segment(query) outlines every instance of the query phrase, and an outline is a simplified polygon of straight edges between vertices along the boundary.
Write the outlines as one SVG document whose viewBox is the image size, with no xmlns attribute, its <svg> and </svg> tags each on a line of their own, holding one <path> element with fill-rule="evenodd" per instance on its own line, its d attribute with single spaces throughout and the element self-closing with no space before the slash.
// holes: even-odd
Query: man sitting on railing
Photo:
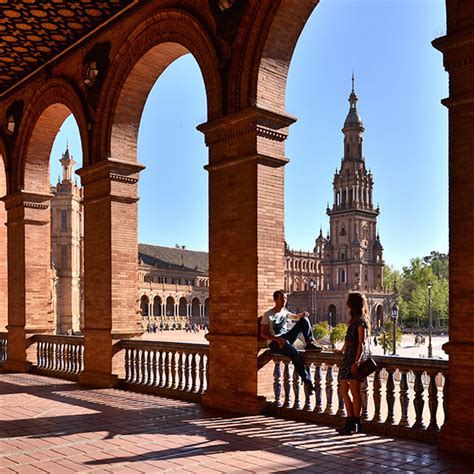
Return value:
<svg viewBox="0 0 474 474">
<path fill-rule="evenodd" d="M 317 351 L 320 352 L 323 348 L 314 344 L 314 337 L 312 328 L 308 317 L 310 313 L 304 312 L 296 314 L 289 312 L 286 307 L 287 295 L 283 290 L 278 290 L 273 293 L 273 298 L 275 302 L 275 306 L 263 314 L 261 325 L 261 336 L 269 341 L 269 346 L 272 351 L 286 356 L 291 359 L 298 374 L 302 379 L 305 385 L 307 393 L 310 394 L 315 390 L 309 373 L 305 366 L 302 358 L 297 350 L 293 345 L 300 334 L 302 334 L 306 343 L 305 350 Z M 287 331 L 287 325 L 288 319 L 295 319 L 297 321 L 291 330 Z"/>
</svg>

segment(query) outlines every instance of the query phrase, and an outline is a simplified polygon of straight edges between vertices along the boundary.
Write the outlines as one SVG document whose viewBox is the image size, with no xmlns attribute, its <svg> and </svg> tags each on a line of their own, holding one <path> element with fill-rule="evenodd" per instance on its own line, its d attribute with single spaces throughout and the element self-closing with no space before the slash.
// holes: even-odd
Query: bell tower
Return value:
<svg viewBox="0 0 474 474">
<path fill-rule="evenodd" d="M 55 268 L 57 280 L 56 285 L 56 332 L 60 335 L 72 330 L 75 334 L 82 329 L 82 304 L 81 300 L 82 284 L 82 238 L 83 234 L 82 227 L 82 189 L 73 180 L 74 160 L 67 146 L 60 160 L 62 167 L 62 179 L 58 178 L 58 185 L 50 187 L 53 197 L 51 201 L 51 242 L 52 262 Z"/>
<path fill-rule="evenodd" d="M 330 218 L 330 231 L 329 240 L 325 246 L 323 258 L 325 289 L 342 290 L 380 291 L 383 287 L 383 251 L 377 231 L 376 221 L 380 211 L 373 204 L 373 178 L 371 172 L 367 170 L 363 153 L 363 139 L 364 127 L 357 108 L 358 99 L 354 87 L 354 76 L 352 76 L 352 88 L 349 98 L 349 110 L 342 131 L 344 135 L 344 152 L 340 169 L 335 171 L 333 182 L 334 200 L 332 206 L 327 208 L 327 213 Z"/>
</svg>

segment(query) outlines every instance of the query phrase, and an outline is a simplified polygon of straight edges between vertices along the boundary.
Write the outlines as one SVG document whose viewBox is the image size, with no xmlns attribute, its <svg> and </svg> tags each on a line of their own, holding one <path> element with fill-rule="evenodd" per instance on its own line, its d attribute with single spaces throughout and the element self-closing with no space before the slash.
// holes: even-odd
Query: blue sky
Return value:
<svg viewBox="0 0 474 474">
<path fill-rule="evenodd" d="M 399 268 L 409 263 L 410 258 L 427 255 L 431 250 L 448 251 L 447 111 L 439 102 L 448 95 L 447 76 L 442 66 L 442 55 L 431 46 L 431 40 L 445 33 L 445 13 L 443 0 L 322 0 L 307 23 L 298 42 L 291 65 L 287 90 L 287 111 L 299 119 L 290 129 L 286 152 L 291 161 L 286 167 L 285 196 L 285 238 L 291 248 L 311 250 L 320 225 L 327 231 L 326 203 L 332 201 L 332 179 L 343 153 L 341 129 L 347 112 L 352 70 L 355 71 L 359 111 L 365 126 L 364 157 L 375 178 L 374 199 L 382 208 L 378 223 L 386 263 Z M 139 241 L 167 246 L 184 245 L 190 249 L 207 250 L 208 234 L 207 173 L 203 168 L 207 161 L 207 152 L 202 135 L 194 127 L 206 120 L 206 101 L 204 87 L 198 66 L 191 56 L 187 55 L 174 62 L 160 77 L 151 91 L 143 115 L 138 144 L 139 162 L 147 166 L 140 179 L 139 226 Z M 59 172 L 57 161 L 67 141 L 80 166 L 81 152 L 77 128 L 73 119 L 68 119 L 61 128 L 52 151 L 51 177 L 54 183 Z"/>
</svg>

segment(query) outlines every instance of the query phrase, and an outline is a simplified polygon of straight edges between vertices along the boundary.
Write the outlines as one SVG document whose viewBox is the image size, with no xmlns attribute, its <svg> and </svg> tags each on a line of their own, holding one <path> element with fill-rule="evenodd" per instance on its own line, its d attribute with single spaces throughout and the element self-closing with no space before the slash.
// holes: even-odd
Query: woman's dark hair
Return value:
<svg viewBox="0 0 474 474">
<path fill-rule="evenodd" d="M 351 322 L 356 319 L 359 318 L 363 319 L 367 325 L 369 335 L 370 333 L 371 327 L 369 314 L 367 302 L 365 295 L 359 292 L 352 292 L 348 294 L 347 304 L 350 310 Z"/>
</svg>

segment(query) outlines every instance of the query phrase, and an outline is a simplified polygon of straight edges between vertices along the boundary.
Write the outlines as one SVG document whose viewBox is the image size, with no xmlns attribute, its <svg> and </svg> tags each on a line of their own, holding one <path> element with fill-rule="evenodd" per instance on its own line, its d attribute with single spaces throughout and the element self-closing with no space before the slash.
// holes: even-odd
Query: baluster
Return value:
<svg viewBox="0 0 474 474">
<path fill-rule="evenodd" d="M 79 360 L 78 373 L 84 370 L 84 345 L 79 346 L 79 350 L 78 354 Z"/>
<path fill-rule="evenodd" d="M 399 384 L 400 390 L 399 396 L 401 408 L 401 418 L 399 424 L 400 426 L 407 427 L 409 426 L 408 414 L 409 400 L 408 384 L 407 371 L 403 370 L 401 373 L 400 386 Z"/>
<path fill-rule="evenodd" d="M 164 387 L 168 389 L 170 382 L 170 356 L 168 351 L 164 351 Z"/>
<path fill-rule="evenodd" d="M 171 351 L 173 352 L 170 352 L 171 364 L 171 389 L 175 389 L 177 385 L 177 368 L 176 357 L 177 355 L 175 351 Z"/>
<path fill-rule="evenodd" d="M 36 350 L 37 354 L 37 365 L 40 369 L 42 366 L 42 346 L 40 341 L 39 343 L 38 341 Z"/>
<path fill-rule="evenodd" d="M 70 373 L 71 371 L 71 352 L 72 346 L 68 344 L 65 344 L 64 348 L 65 366 L 65 371 L 66 373 Z"/>
<path fill-rule="evenodd" d="M 71 348 L 71 373 L 76 374 L 74 373 L 78 373 L 77 370 L 77 366 L 78 364 L 76 363 L 77 359 L 77 353 L 80 346 L 72 345 Z"/>
<path fill-rule="evenodd" d="M 140 384 L 144 385 L 148 384 L 147 383 L 148 376 L 147 369 L 148 351 L 144 350 L 142 351 L 141 364 L 140 366 L 141 370 L 141 375 Z"/>
<path fill-rule="evenodd" d="M 64 348 L 64 345 L 61 343 L 56 344 L 56 370 L 61 371 L 63 371 Z"/>
<path fill-rule="evenodd" d="M 282 405 L 286 408 L 290 408 L 291 406 L 291 400 L 290 391 L 291 387 L 290 378 L 290 371 L 289 367 L 290 363 L 287 361 L 283 361 L 284 366 L 283 375 L 284 398 L 284 405 Z"/>
<path fill-rule="evenodd" d="M 185 357 L 185 370 L 186 386 L 185 390 L 187 392 L 191 391 L 192 384 L 191 377 L 191 366 L 189 358 L 190 358 L 190 354 L 186 352 Z"/>
<path fill-rule="evenodd" d="M 360 391 L 361 389 L 361 415 L 360 415 L 362 420 L 367 420 L 368 418 L 368 377 L 365 377 L 361 382 Z"/>
<path fill-rule="evenodd" d="M 204 381 L 205 371 L 204 354 L 201 353 L 199 356 L 199 384 L 198 393 L 203 394 L 204 392 L 204 388 L 205 384 Z"/>
<path fill-rule="evenodd" d="M 50 342 L 48 345 L 48 359 L 49 363 L 48 364 L 48 368 L 49 370 L 53 370 L 54 368 L 54 352 L 56 348 L 54 343 Z"/>
<path fill-rule="evenodd" d="M 415 422 L 412 428 L 417 429 L 424 429 L 423 415 L 424 403 L 423 395 L 424 389 L 422 379 L 423 371 L 415 371 L 415 380 L 414 389 L 415 391 L 414 404 L 416 416 Z"/>
<path fill-rule="evenodd" d="M 338 371 L 337 382 L 337 390 L 338 408 L 336 414 L 338 416 L 342 416 L 345 414 L 345 410 L 344 401 L 342 396 L 340 378 L 340 371 Z"/>
<path fill-rule="evenodd" d="M 129 382 L 131 383 L 135 383 L 136 372 L 135 367 L 137 353 L 137 349 L 131 347 L 130 352 L 130 378 Z"/>
<path fill-rule="evenodd" d="M 126 350 L 125 348 L 125 382 L 129 383 L 130 381 L 130 353 L 131 349 L 127 348 Z"/>
<path fill-rule="evenodd" d="M 203 376 L 204 382 L 204 391 L 207 389 L 208 385 L 207 375 L 208 373 L 208 367 L 209 359 L 207 355 L 205 356 L 204 371 L 204 378 Z"/>
<path fill-rule="evenodd" d="M 191 356 L 191 375 L 192 381 L 191 392 L 195 393 L 197 390 L 197 368 L 196 357 L 196 353 L 192 353 Z"/>
<path fill-rule="evenodd" d="M 443 373 L 444 377 L 443 398 L 444 421 L 445 425 L 448 420 L 448 404 L 449 384 L 449 374 L 447 373 Z"/>
<path fill-rule="evenodd" d="M 333 371 L 333 366 L 328 365 L 326 371 L 326 408 L 324 412 L 325 414 L 334 415 L 333 408 L 333 399 L 334 389 L 333 384 L 334 380 Z"/>
<path fill-rule="evenodd" d="M 439 429 L 437 422 L 438 395 L 438 389 L 436 383 L 436 373 L 430 373 L 429 375 L 430 379 L 428 391 L 428 402 L 430 414 L 430 422 L 427 429 L 431 431 L 438 431 Z"/>
<path fill-rule="evenodd" d="M 304 385 L 303 393 L 305 398 L 305 403 L 303 409 L 306 411 L 311 411 L 312 408 L 311 403 L 311 394 L 309 394 Z M 310 366 L 306 366 L 306 369 L 309 374 L 311 379 L 311 364 Z"/>
<path fill-rule="evenodd" d="M 388 424 L 394 424 L 395 419 L 394 416 L 395 389 L 394 380 L 394 368 L 388 368 L 387 371 L 388 375 L 387 376 L 386 389 L 387 411 L 387 417 L 385 423 Z"/>
<path fill-rule="evenodd" d="M 282 391 L 282 378 L 281 361 L 277 360 L 279 361 L 274 361 L 274 369 L 273 373 L 274 381 L 273 385 L 274 395 L 274 402 L 278 408 L 279 407 L 283 406 L 281 395 Z"/>
<path fill-rule="evenodd" d="M 300 378 L 293 365 L 292 383 L 292 387 L 294 396 L 294 400 L 293 409 L 300 410 L 302 408 L 300 396 Z"/>
<path fill-rule="evenodd" d="M 160 350 L 159 355 L 159 365 L 158 363 L 159 369 L 159 385 L 160 387 L 164 387 L 165 386 L 164 369 L 165 360 L 164 359 L 165 355 L 164 355 L 163 351 Z"/>
<path fill-rule="evenodd" d="M 149 353 L 149 376 L 148 385 L 153 386 L 155 385 L 156 379 L 156 352 L 157 351 L 153 350 Z"/>
<path fill-rule="evenodd" d="M 316 413 L 322 413 L 322 372 L 321 365 L 316 365 L 315 370 L 315 409 Z"/>
<path fill-rule="evenodd" d="M 184 365 L 183 354 L 181 351 L 177 353 L 178 373 L 178 390 L 183 391 L 185 387 L 185 382 Z"/>
<path fill-rule="evenodd" d="M 374 408 L 374 416 L 372 421 L 377 422 L 381 422 L 381 387 L 382 389 L 380 370 L 376 370 L 374 374 L 373 390 Z"/>
</svg>

